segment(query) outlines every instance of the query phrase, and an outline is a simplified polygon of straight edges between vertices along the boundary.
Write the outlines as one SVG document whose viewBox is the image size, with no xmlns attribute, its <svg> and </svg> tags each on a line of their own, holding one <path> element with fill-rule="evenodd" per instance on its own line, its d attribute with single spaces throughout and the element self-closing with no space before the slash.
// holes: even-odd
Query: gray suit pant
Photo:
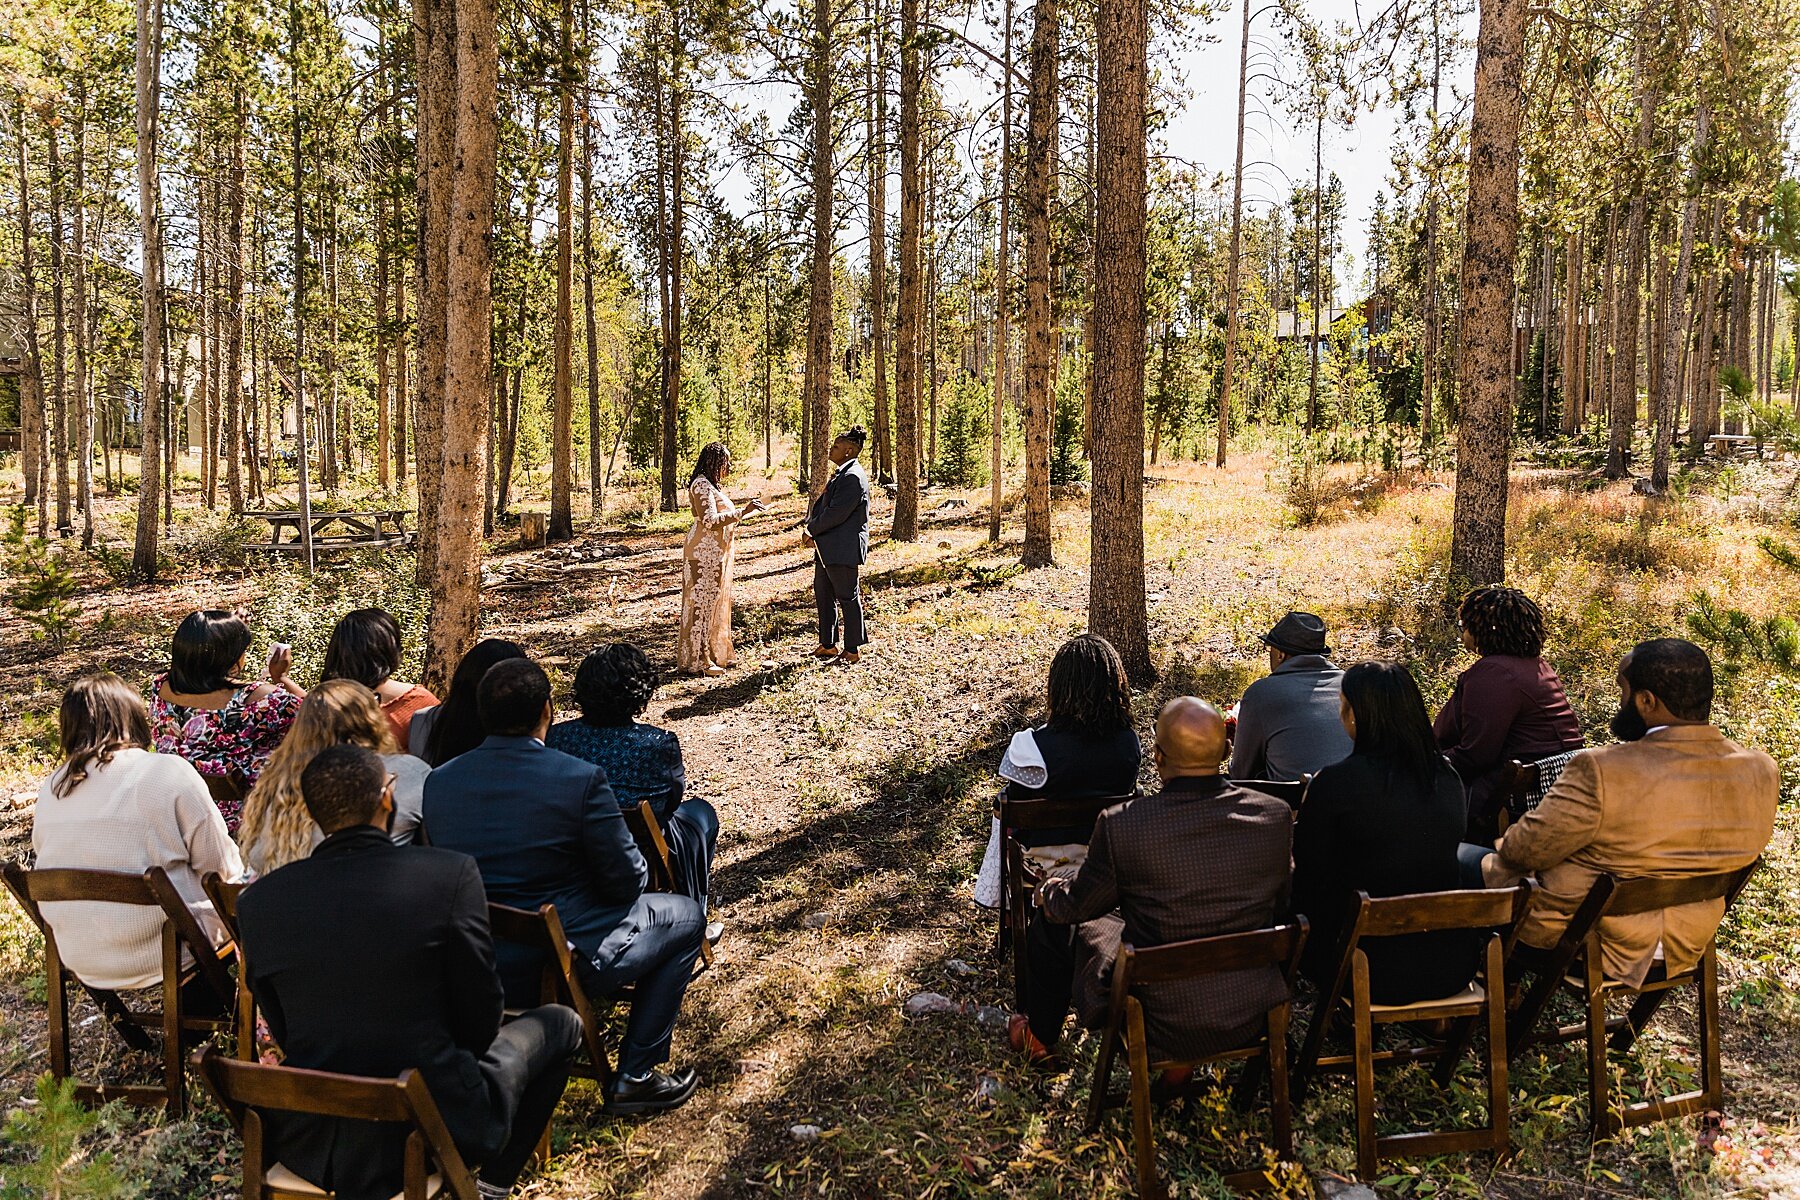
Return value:
<svg viewBox="0 0 1800 1200">
<path fill-rule="evenodd" d="M 815 553 L 813 582 L 818 612 L 820 645 L 836 646 L 839 639 L 839 609 L 842 609 L 844 652 L 856 652 L 866 641 L 862 604 L 859 588 L 859 567 L 855 565 L 825 565 Z"/>
</svg>

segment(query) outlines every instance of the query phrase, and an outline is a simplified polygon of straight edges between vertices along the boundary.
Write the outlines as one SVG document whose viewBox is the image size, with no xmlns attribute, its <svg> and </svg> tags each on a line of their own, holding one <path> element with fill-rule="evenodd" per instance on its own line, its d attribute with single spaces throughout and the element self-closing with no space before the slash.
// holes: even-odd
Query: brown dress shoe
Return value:
<svg viewBox="0 0 1800 1200">
<path fill-rule="evenodd" d="M 828 646 L 822 645 L 813 652 L 813 656 L 817 658 L 834 658 L 840 656 L 840 649 L 835 646 Z"/>
<path fill-rule="evenodd" d="M 860 660 L 860 654 L 856 651 L 850 651 L 842 654 L 837 661 L 844 665 L 854 665 Z"/>
</svg>

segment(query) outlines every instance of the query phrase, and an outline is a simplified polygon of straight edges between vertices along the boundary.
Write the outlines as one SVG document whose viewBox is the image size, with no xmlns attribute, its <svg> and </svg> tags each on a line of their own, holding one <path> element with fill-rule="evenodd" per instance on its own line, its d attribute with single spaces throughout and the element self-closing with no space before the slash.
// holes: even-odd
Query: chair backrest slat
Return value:
<svg viewBox="0 0 1800 1200">
<path fill-rule="evenodd" d="M 546 953 L 554 951 L 547 924 L 540 912 L 520 909 L 490 902 L 488 908 L 490 931 L 495 940 L 513 942 Z"/>
<path fill-rule="evenodd" d="M 1392 936 L 1423 932 L 1494 928 L 1507 925 L 1513 921 L 1517 894 L 1514 888 L 1451 891 L 1365 899 L 1360 928 L 1362 937 Z"/>
<path fill-rule="evenodd" d="M 224 1102 L 235 1107 L 302 1113 L 345 1119 L 395 1123 L 409 1123 L 415 1118 L 407 1102 L 404 1078 L 372 1078 L 239 1061 L 201 1050 L 193 1056 L 192 1062 Z"/>
<path fill-rule="evenodd" d="M 1002 797 L 999 818 L 1003 826 L 1014 829 L 1028 830 L 1092 824 L 1099 814 L 1109 808 L 1135 798 L 1128 795 L 1080 799 L 1048 798 L 1014 799 Z"/>
<path fill-rule="evenodd" d="M 1634 878 L 1617 880 L 1603 914 L 1608 917 L 1633 915 L 1734 896 L 1760 864 L 1761 859 L 1735 871 L 1676 878 Z"/>
<path fill-rule="evenodd" d="M 1121 948 L 1118 968 L 1127 972 L 1131 985 L 1195 979 L 1217 974 L 1265 966 L 1283 968 L 1297 956 L 1307 934 L 1304 919 L 1276 927 L 1178 942 L 1150 948 L 1137 948 L 1128 943 Z"/>
<path fill-rule="evenodd" d="M 67 868 L 31 870 L 23 873 L 24 884 L 32 900 L 38 903 L 73 902 L 100 902 L 144 906 L 159 906 L 161 902 L 150 886 L 144 874 Z"/>
</svg>

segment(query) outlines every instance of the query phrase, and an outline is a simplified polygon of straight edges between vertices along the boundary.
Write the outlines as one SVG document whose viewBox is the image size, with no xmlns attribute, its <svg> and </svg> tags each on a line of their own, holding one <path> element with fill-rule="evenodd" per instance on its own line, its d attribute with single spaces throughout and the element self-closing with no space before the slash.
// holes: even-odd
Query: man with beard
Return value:
<svg viewBox="0 0 1800 1200">
<path fill-rule="evenodd" d="M 1719 873 L 1746 866 L 1762 852 L 1772 834 L 1779 793 L 1779 770 L 1770 755 L 1729 741 L 1709 721 L 1714 684 L 1710 660 L 1698 646 L 1678 638 L 1641 642 L 1624 659 L 1616 676 L 1622 701 L 1610 728 L 1621 743 L 1577 753 L 1541 804 L 1509 828 L 1493 850 L 1464 845 L 1463 866 L 1489 888 L 1507 886 L 1535 874 L 1540 890 L 1520 932 L 1524 949 L 1550 950 L 1599 875 L 1670 878 Z M 1605 976 L 1637 987 L 1643 982 L 1659 942 L 1670 974 L 1693 968 L 1722 918 L 1723 900 L 1716 900 L 1632 916 L 1606 919 L 1601 928 Z"/>
</svg>

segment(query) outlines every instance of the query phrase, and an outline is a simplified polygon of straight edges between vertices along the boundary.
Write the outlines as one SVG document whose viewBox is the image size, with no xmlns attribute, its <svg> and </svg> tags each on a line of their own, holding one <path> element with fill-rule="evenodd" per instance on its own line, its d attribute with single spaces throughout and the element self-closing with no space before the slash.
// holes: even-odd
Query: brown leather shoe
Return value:
<svg viewBox="0 0 1800 1200">
<path fill-rule="evenodd" d="M 844 665 L 853 665 L 860 661 L 860 654 L 856 651 L 850 651 L 842 654 L 837 661 Z"/>
<path fill-rule="evenodd" d="M 839 647 L 822 645 L 813 652 L 813 656 L 820 659 L 835 658 L 841 654 Z"/>
</svg>

